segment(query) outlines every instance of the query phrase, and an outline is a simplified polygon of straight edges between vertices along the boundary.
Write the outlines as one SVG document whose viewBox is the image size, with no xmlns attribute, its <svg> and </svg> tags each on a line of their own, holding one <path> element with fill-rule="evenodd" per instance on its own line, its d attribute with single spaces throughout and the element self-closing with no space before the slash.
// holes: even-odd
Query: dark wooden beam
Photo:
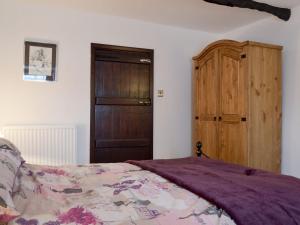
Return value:
<svg viewBox="0 0 300 225">
<path fill-rule="evenodd" d="M 251 0 L 203 0 L 210 3 L 212 3 L 227 6 L 231 7 L 235 7 L 252 9 L 261 11 L 269 13 L 285 21 L 287 21 L 290 19 L 291 15 L 291 9 L 285 8 L 276 7 L 265 3 L 258 2 Z"/>
</svg>

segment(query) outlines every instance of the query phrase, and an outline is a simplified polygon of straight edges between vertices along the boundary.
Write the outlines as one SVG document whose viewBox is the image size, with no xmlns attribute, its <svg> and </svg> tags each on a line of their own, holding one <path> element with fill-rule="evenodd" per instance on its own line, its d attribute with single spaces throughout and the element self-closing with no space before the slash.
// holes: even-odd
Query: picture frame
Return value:
<svg viewBox="0 0 300 225">
<path fill-rule="evenodd" d="M 57 46 L 56 44 L 48 43 L 25 41 L 25 51 L 24 70 L 24 74 L 23 79 L 33 81 L 56 81 L 56 58 Z"/>
</svg>

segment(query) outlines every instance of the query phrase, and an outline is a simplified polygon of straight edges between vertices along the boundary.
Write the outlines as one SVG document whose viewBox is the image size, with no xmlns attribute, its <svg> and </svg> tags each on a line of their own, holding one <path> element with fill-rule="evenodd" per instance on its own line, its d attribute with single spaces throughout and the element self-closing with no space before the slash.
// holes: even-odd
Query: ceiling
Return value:
<svg viewBox="0 0 300 225">
<path fill-rule="evenodd" d="M 218 33 L 222 33 L 254 22 L 271 16 L 269 14 L 253 10 L 237 8 L 232 8 L 208 3 L 201 0 L 71 0 L 27 0 L 27 2 L 31 2 L 39 4 L 44 4 L 57 5 L 65 7 L 89 11 L 104 14 L 129 18 L 155 23 L 211 32 Z M 300 0 L 261 0 L 259 1 L 271 4 L 275 6 L 292 8 L 300 4 Z M 275 17 L 274 16 L 274 20 L 280 20 Z"/>
</svg>

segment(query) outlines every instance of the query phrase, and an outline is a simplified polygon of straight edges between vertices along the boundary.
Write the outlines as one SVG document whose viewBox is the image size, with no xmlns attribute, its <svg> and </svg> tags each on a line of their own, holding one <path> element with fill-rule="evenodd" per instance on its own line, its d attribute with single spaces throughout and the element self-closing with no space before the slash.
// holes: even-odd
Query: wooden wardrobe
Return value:
<svg viewBox="0 0 300 225">
<path fill-rule="evenodd" d="M 196 153 L 196 142 L 202 142 L 202 149 L 210 158 L 223 160 L 223 161 L 276 172 L 280 172 L 281 164 L 281 123 L 282 111 L 281 107 L 282 95 L 281 55 L 282 47 L 273 45 L 248 41 L 244 42 L 239 42 L 228 40 L 222 40 L 211 44 L 206 48 L 197 56 L 193 58 L 194 62 L 193 85 L 193 141 L 194 153 Z"/>
</svg>

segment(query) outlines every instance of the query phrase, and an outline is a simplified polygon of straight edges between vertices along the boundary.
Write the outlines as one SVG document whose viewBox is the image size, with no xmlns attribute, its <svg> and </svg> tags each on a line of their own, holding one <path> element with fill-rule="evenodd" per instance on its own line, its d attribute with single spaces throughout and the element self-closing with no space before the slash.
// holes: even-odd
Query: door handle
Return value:
<svg viewBox="0 0 300 225">
<path fill-rule="evenodd" d="M 141 100 L 137 102 L 141 105 L 150 105 L 151 103 L 151 101 L 141 101 Z"/>
<path fill-rule="evenodd" d="M 143 59 L 145 58 L 139 60 L 141 61 L 139 62 L 144 63 L 151 63 L 151 59 L 145 59 L 147 58 Z"/>
</svg>

